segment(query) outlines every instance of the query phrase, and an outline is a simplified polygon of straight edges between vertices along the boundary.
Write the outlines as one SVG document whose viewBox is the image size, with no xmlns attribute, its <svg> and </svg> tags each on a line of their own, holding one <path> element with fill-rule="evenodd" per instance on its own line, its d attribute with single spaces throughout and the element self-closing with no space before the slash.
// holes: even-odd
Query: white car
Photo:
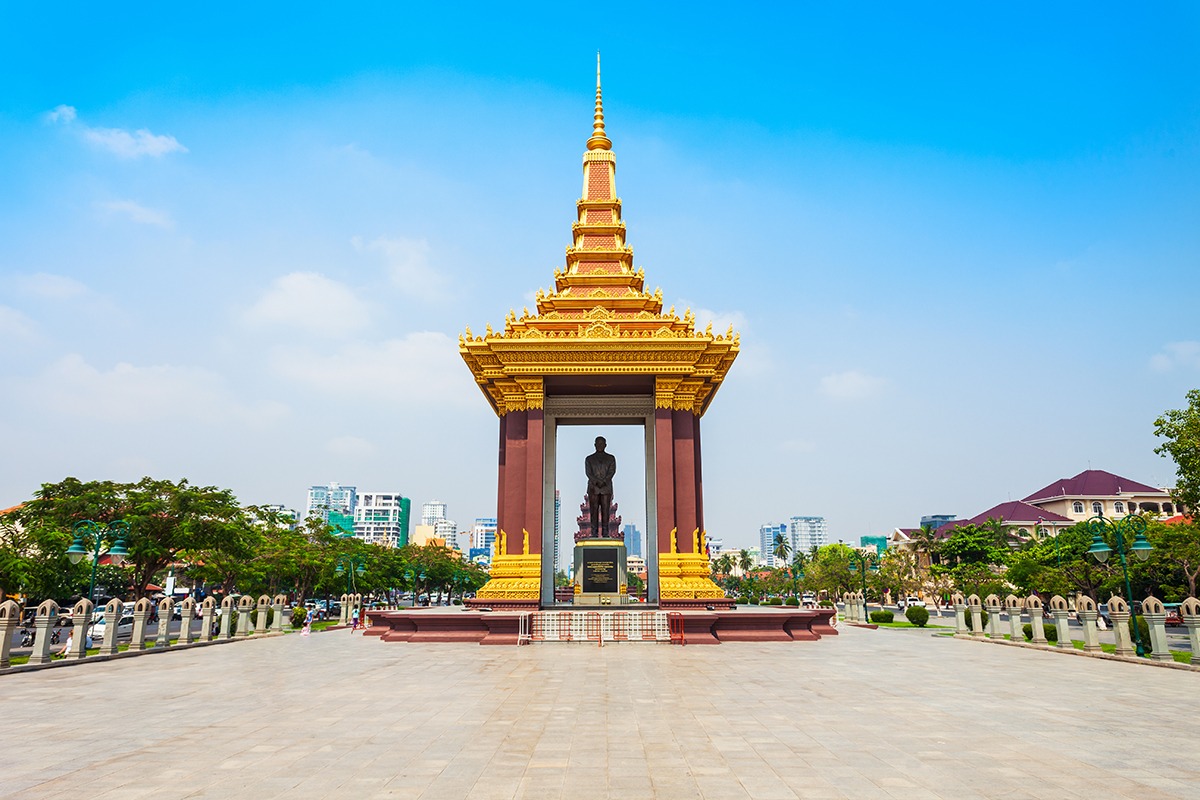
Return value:
<svg viewBox="0 0 1200 800">
<path fill-rule="evenodd" d="M 121 616 L 118 621 L 116 627 L 116 635 L 119 639 L 122 635 L 132 635 L 133 623 L 135 619 L 131 616 Z M 91 634 L 94 640 L 100 640 L 105 638 L 107 631 L 107 622 L 102 616 L 98 621 L 93 624 L 91 628 Z"/>
<path fill-rule="evenodd" d="M 912 606 L 925 607 L 926 603 L 920 597 L 910 596 L 905 598 L 902 606 L 906 608 Z"/>
</svg>

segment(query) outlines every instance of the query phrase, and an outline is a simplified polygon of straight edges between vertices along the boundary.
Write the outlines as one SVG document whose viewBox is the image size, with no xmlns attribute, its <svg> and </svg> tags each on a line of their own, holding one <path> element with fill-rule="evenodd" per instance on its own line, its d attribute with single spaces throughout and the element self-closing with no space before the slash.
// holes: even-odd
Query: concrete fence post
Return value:
<svg viewBox="0 0 1200 800">
<path fill-rule="evenodd" d="M 1080 595 L 1077 599 L 1076 604 L 1077 612 L 1082 624 L 1084 640 L 1084 652 L 1102 652 L 1098 635 L 1097 620 L 1099 615 L 1095 601 L 1087 595 Z"/>
<path fill-rule="evenodd" d="M 1180 610 L 1183 622 L 1187 630 L 1190 644 L 1191 651 L 1196 659 L 1200 657 L 1194 654 L 1200 654 L 1200 600 L 1194 597 L 1188 597 L 1182 602 Z"/>
<path fill-rule="evenodd" d="M 249 595 L 242 595 L 238 602 L 238 621 L 236 633 L 236 637 L 245 637 L 250 635 L 251 615 L 255 609 L 256 605 L 255 599 Z"/>
<path fill-rule="evenodd" d="M 90 599 L 82 598 L 76 603 L 71 612 L 72 624 L 71 646 L 68 652 L 63 653 L 65 658 L 73 660 L 79 660 L 86 657 L 87 641 L 94 605 Z"/>
<path fill-rule="evenodd" d="M 1045 645 L 1048 643 L 1045 635 L 1043 614 L 1044 608 L 1041 599 L 1035 594 L 1031 594 L 1025 601 L 1025 606 L 1029 613 L 1032 632 L 1032 644 Z"/>
<path fill-rule="evenodd" d="M 978 595 L 972 594 L 967 599 L 967 604 L 969 608 L 971 617 L 971 635 L 981 637 L 985 635 L 983 628 L 982 615 L 982 608 L 981 601 Z"/>
<path fill-rule="evenodd" d="M 1002 639 L 1003 635 L 1000 618 L 1002 610 L 1000 598 L 995 594 L 991 594 L 986 597 L 985 603 L 989 616 L 989 623 L 987 627 L 987 635 L 992 639 Z"/>
<path fill-rule="evenodd" d="M 235 609 L 235 602 L 233 598 L 228 595 L 221 599 L 220 608 L 220 617 L 218 639 L 222 641 L 231 639 L 232 634 L 232 616 Z"/>
<path fill-rule="evenodd" d="M 13 600 L 5 600 L 0 605 L 0 670 L 10 666 L 12 638 L 17 628 L 21 618 L 21 606 Z"/>
<path fill-rule="evenodd" d="M 1149 629 L 1152 651 L 1149 658 L 1156 661 L 1173 661 L 1169 648 L 1165 627 L 1166 611 L 1161 601 L 1151 595 L 1145 599 L 1142 604 L 1143 616 L 1146 620 Z"/>
<path fill-rule="evenodd" d="M 194 641 L 193 626 L 195 619 L 195 612 L 196 604 L 194 598 L 189 595 L 181 603 L 181 626 L 178 640 L 180 644 L 189 644 Z"/>
<path fill-rule="evenodd" d="M 269 613 L 272 605 L 272 599 L 270 595 L 263 594 L 258 598 L 255 611 L 255 618 L 254 633 L 257 635 L 266 633 Z"/>
<path fill-rule="evenodd" d="M 170 643 L 169 628 L 174 609 L 174 603 L 172 597 L 164 597 L 158 604 L 158 623 L 155 641 L 156 647 L 169 647 Z"/>
<path fill-rule="evenodd" d="M 1010 593 L 1005 599 L 1005 603 L 1009 617 L 1010 639 L 1013 642 L 1024 642 L 1024 637 L 1021 620 L 1022 615 L 1023 603 L 1022 599 Z"/>
<path fill-rule="evenodd" d="M 216 605 L 215 598 L 210 595 L 206 597 L 201 603 L 201 627 L 199 638 L 200 642 L 207 642 L 213 640 L 213 619 L 215 615 Z"/>
<path fill-rule="evenodd" d="M 287 597 L 283 594 L 277 594 L 273 599 L 273 605 L 274 615 L 271 627 L 272 632 L 283 632 L 285 625 L 285 610 L 287 607 Z"/>
<path fill-rule="evenodd" d="M 340 598 L 340 604 L 339 625 L 347 625 L 350 618 L 350 594 L 342 594 Z"/>
<path fill-rule="evenodd" d="M 28 664 L 43 664 L 51 662 L 50 640 L 51 630 L 58 615 L 59 607 L 55 601 L 48 599 L 38 606 L 34 622 L 35 626 L 35 639 L 32 653 L 29 659 Z"/>
<path fill-rule="evenodd" d="M 1073 648 L 1069 627 L 1069 609 L 1067 600 L 1058 594 L 1051 597 L 1050 606 L 1056 629 L 1057 637 L 1056 648 Z"/>
<path fill-rule="evenodd" d="M 146 640 L 148 632 L 148 622 L 153 606 L 152 600 L 144 597 L 136 601 L 133 612 L 133 624 L 132 637 L 129 647 L 129 651 L 141 651 L 146 649 Z"/>
<path fill-rule="evenodd" d="M 99 656 L 110 656 L 118 653 L 118 629 L 120 620 L 123 614 L 124 602 L 119 598 L 113 598 L 104 606 L 104 637 L 99 646 Z"/>
<path fill-rule="evenodd" d="M 959 593 L 955 593 L 952 597 L 952 604 L 955 616 L 955 633 L 959 635 L 970 633 L 966 621 L 966 616 L 968 608 L 963 595 Z"/>
<path fill-rule="evenodd" d="M 1123 598 L 1114 595 L 1108 600 L 1109 616 L 1112 622 L 1115 641 L 1115 655 L 1133 658 L 1136 654 L 1129 626 L 1131 615 L 1128 604 Z"/>
</svg>

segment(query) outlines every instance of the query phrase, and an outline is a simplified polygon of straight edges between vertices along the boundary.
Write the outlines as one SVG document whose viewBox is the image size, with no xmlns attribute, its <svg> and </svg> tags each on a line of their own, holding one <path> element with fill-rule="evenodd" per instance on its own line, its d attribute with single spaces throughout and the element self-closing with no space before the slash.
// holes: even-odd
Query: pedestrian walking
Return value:
<svg viewBox="0 0 1200 800">
<path fill-rule="evenodd" d="M 359 610 L 357 606 L 352 609 L 352 632 L 358 630 L 359 624 Z"/>
<path fill-rule="evenodd" d="M 314 616 L 314 611 L 310 608 L 307 612 L 304 625 L 301 634 L 303 636 L 311 636 L 311 628 Z"/>
</svg>

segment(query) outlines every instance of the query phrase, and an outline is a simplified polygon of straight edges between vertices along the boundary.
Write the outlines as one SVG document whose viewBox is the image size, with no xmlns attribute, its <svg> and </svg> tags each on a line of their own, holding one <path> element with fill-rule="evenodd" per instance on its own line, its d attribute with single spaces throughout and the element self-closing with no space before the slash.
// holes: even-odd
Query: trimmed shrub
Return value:
<svg viewBox="0 0 1200 800">
<path fill-rule="evenodd" d="M 760 599 L 757 595 L 749 598 L 749 605 L 760 605 Z"/>
<path fill-rule="evenodd" d="M 744 595 L 737 597 L 736 603 L 740 605 L 747 605 L 750 601 L 748 597 Z"/>
<path fill-rule="evenodd" d="M 924 627 L 927 623 L 929 619 L 929 612 L 925 607 L 919 606 L 908 606 L 905 611 L 905 617 L 910 623 L 919 627 Z"/>
<path fill-rule="evenodd" d="M 308 610 L 307 608 L 297 606 L 292 609 L 291 622 L 293 628 L 298 629 L 304 626 Z"/>
<path fill-rule="evenodd" d="M 827 599 L 825 600 L 821 600 L 817 605 L 821 608 L 835 608 L 833 601 Z"/>
<path fill-rule="evenodd" d="M 872 623 L 883 624 L 892 623 L 894 620 L 894 613 L 887 609 L 872 611 L 870 611 L 869 618 Z"/>
<path fill-rule="evenodd" d="M 1151 652 L 1151 642 L 1148 624 L 1144 617 L 1140 615 L 1132 618 L 1129 622 L 1130 638 L 1136 648 L 1137 640 L 1134 635 L 1133 625 L 1135 620 L 1138 626 L 1138 632 L 1141 638 L 1141 643 L 1146 653 Z"/>
<path fill-rule="evenodd" d="M 798 607 L 800 603 L 799 599 L 794 596 L 790 596 L 784 601 L 786 605 L 793 607 Z"/>
<path fill-rule="evenodd" d="M 1058 636 L 1057 627 L 1053 625 L 1045 625 L 1044 627 L 1045 637 L 1049 643 L 1056 643 L 1058 640 Z"/>
<path fill-rule="evenodd" d="M 1022 626 L 1024 637 L 1026 641 L 1032 641 L 1033 635 L 1032 625 L 1029 623 L 1027 623 Z"/>
<path fill-rule="evenodd" d="M 973 615 L 969 608 L 965 615 L 965 623 L 968 630 L 973 630 Z M 985 609 L 981 613 L 981 623 L 984 630 L 986 630 L 989 618 L 989 614 Z"/>
</svg>

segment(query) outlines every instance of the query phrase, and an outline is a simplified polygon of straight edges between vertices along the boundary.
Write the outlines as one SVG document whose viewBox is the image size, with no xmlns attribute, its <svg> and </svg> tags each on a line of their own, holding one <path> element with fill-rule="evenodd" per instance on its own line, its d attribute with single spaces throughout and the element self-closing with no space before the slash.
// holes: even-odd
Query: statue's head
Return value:
<svg viewBox="0 0 1200 800">
<path fill-rule="evenodd" d="M 606 449 L 606 441 L 604 437 L 598 436 L 595 440 L 595 446 L 597 451 L 602 452 Z"/>
</svg>

